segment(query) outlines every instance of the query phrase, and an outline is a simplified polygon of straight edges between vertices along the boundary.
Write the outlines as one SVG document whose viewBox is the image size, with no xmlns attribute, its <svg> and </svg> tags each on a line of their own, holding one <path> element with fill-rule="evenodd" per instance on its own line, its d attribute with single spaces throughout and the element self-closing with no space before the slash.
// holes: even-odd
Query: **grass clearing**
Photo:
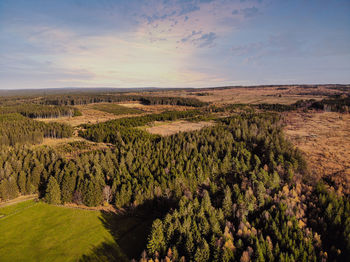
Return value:
<svg viewBox="0 0 350 262">
<path fill-rule="evenodd" d="M 1 214 L 2 213 L 7 215 L 0 220 L 0 253 L 1 261 L 76 261 L 84 254 L 88 253 L 93 246 L 101 243 L 106 240 L 113 241 L 112 237 L 102 224 L 99 218 L 100 212 L 80 210 L 54 206 L 43 203 L 36 203 L 32 201 L 26 201 L 13 206 L 10 206 L 0 209 Z"/>
<path fill-rule="evenodd" d="M 76 157 L 82 153 L 87 152 L 89 152 L 97 150 L 103 150 L 111 147 L 110 145 L 103 143 L 98 143 L 87 140 L 81 137 L 73 136 L 75 137 L 66 138 L 62 138 L 58 139 L 54 138 L 44 138 L 42 143 L 35 145 L 33 145 L 33 148 L 37 148 L 41 146 L 48 146 L 55 149 L 58 152 L 62 154 L 67 158 L 72 158 Z"/>
<path fill-rule="evenodd" d="M 92 110 L 93 109 L 117 115 L 135 114 L 139 114 L 143 113 L 143 111 L 135 108 L 126 107 L 118 104 L 108 103 L 103 103 L 99 104 L 95 104 L 92 106 Z"/>
<path fill-rule="evenodd" d="M 41 202 L 37 202 L 30 200 L 13 205 L 0 208 L 0 247 L 0 261 L 4 262 L 9 261 L 84 261 L 86 257 L 91 259 L 86 261 L 95 261 L 94 256 L 102 255 L 105 251 L 103 247 L 113 246 L 113 254 L 117 261 L 128 261 L 133 257 L 138 258 L 146 242 L 146 236 L 154 218 L 150 215 L 130 217 L 97 211 L 92 211 L 51 205 Z"/>
<path fill-rule="evenodd" d="M 151 127 L 145 127 L 146 131 L 152 134 L 157 134 L 162 136 L 166 136 L 174 134 L 181 132 L 185 132 L 199 130 L 203 128 L 209 126 L 211 126 L 215 123 L 211 122 L 202 121 L 198 122 L 191 122 L 183 120 L 179 120 L 181 121 L 165 122 L 153 122 Z"/>
<path fill-rule="evenodd" d="M 81 111 L 82 115 L 82 116 L 71 117 L 51 118 L 36 119 L 36 120 L 46 122 L 55 122 L 68 124 L 74 127 L 79 125 L 88 123 L 92 124 L 100 122 L 103 122 L 114 119 L 119 118 L 119 116 L 109 113 L 89 108 L 86 104 L 82 106 L 74 106 L 77 108 Z"/>
<path fill-rule="evenodd" d="M 5 206 L 0 208 L 0 217 L 3 216 L 4 216 L 3 219 L 6 216 L 12 215 L 22 210 L 32 206 L 37 203 L 34 202 L 36 201 L 30 200 L 22 202 L 16 204 Z"/>
</svg>

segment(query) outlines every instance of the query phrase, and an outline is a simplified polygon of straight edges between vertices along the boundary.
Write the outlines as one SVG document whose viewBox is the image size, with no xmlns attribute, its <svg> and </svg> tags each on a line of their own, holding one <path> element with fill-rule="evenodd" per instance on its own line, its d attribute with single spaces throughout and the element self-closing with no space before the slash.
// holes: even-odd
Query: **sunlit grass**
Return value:
<svg viewBox="0 0 350 262">
<path fill-rule="evenodd" d="M 84 254 L 89 254 L 92 248 L 100 244 L 105 241 L 113 241 L 113 238 L 100 221 L 101 213 L 96 211 L 90 211 L 54 206 L 43 203 L 36 203 L 32 201 L 27 201 L 11 206 L 0 208 L 0 214 L 6 215 L 0 219 L 0 261 L 77 261 Z"/>
</svg>

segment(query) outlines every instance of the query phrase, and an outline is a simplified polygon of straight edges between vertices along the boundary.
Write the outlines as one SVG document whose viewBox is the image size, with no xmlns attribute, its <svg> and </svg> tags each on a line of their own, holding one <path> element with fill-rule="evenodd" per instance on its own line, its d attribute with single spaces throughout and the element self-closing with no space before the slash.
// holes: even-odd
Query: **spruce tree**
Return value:
<svg viewBox="0 0 350 262">
<path fill-rule="evenodd" d="M 223 206 L 223 210 L 226 217 L 231 217 L 232 215 L 232 194 L 230 189 L 228 185 L 225 190 L 225 195 L 222 206 Z"/>
<path fill-rule="evenodd" d="M 45 201 L 50 204 L 60 204 L 61 202 L 61 195 L 60 188 L 58 184 L 56 179 L 54 177 L 50 177 L 47 187 L 45 197 Z"/>
<path fill-rule="evenodd" d="M 24 171 L 21 171 L 19 174 L 17 184 L 18 182 L 19 189 L 21 194 L 23 195 L 27 193 L 26 190 L 26 175 Z"/>
<path fill-rule="evenodd" d="M 72 176 L 74 175 L 68 174 L 66 173 L 63 177 L 61 187 L 62 188 L 61 192 L 62 196 L 62 201 L 63 203 L 67 203 L 72 202 L 73 194 L 75 187 L 75 177 Z"/>
<path fill-rule="evenodd" d="M 153 223 L 152 228 L 151 235 L 150 235 L 148 243 L 147 248 L 151 254 L 155 254 L 157 252 L 161 254 L 163 254 L 165 250 L 165 240 L 163 230 L 163 224 L 161 220 L 160 219 L 156 219 Z"/>
</svg>

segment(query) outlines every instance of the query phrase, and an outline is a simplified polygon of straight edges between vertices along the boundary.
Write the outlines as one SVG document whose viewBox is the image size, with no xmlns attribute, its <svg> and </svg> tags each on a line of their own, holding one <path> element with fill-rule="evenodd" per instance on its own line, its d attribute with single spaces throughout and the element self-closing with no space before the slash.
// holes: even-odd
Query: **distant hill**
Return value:
<svg viewBox="0 0 350 262">
<path fill-rule="evenodd" d="M 230 86 L 208 87 L 203 88 L 187 87 L 182 88 L 154 87 L 146 87 L 124 88 L 100 87 L 95 87 L 91 88 L 85 87 L 73 87 L 55 88 L 33 89 L 0 89 L 0 96 L 43 96 L 47 95 L 70 94 L 80 94 L 103 93 L 117 93 L 124 92 L 122 93 L 135 92 L 141 92 L 148 91 L 146 92 L 158 91 L 181 90 L 185 90 L 190 92 L 194 90 L 198 91 L 213 90 L 220 90 L 236 88 L 248 88 L 277 87 L 281 88 L 285 87 L 310 88 L 325 87 L 338 90 L 345 91 L 349 91 L 350 85 L 334 84 L 311 85 L 303 84 L 297 84 L 293 85 L 263 85 L 241 86 Z"/>
<path fill-rule="evenodd" d="M 133 92 L 146 91 L 159 90 L 156 88 L 151 87 L 141 88 L 119 88 L 97 87 L 93 88 L 79 87 L 66 87 L 64 88 L 56 88 L 34 89 L 0 89 L 0 96 L 17 96 L 36 95 L 34 96 L 41 95 L 45 95 L 68 94 L 72 94 L 93 93 L 106 93 L 129 92 Z"/>
</svg>

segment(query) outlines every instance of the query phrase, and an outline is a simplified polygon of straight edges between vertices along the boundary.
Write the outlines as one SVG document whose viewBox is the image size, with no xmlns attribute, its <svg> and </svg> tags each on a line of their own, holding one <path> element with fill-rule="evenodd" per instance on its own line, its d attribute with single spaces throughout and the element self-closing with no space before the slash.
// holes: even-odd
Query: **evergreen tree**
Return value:
<svg viewBox="0 0 350 262">
<path fill-rule="evenodd" d="M 223 207 L 223 211 L 225 215 L 225 216 L 229 217 L 232 216 L 232 195 L 231 190 L 228 185 L 225 190 L 225 195 L 222 206 Z"/>
<path fill-rule="evenodd" d="M 209 261 L 210 255 L 210 251 L 208 243 L 203 239 L 200 244 L 197 248 L 194 258 L 195 261 L 198 262 L 204 262 Z"/>
<path fill-rule="evenodd" d="M 163 224 L 161 220 L 159 219 L 157 219 L 153 222 L 152 227 L 151 233 L 150 235 L 147 246 L 148 251 L 152 254 L 154 254 L 157 252 L 161 254 L 163 254 L 165 251 L 165 239 L 163 231 Z"/>
<path fill-rule="evenodd" d="M 17 184 L 18 182 L 18 186 L 21 193 L 23 195 L 27 193 L 26 186 L 26 173 L 23 171 L 22 170 L 19 174 Z"/>
<path fill-rule="evenodd" d="M 61 189 L 62 201 L 63 203 L 67 203 L 72 202 L 73 194 L 75 187 L 75 177 L 74 179 L 73 175 L 69 174 L 66 173 L 63 177 L 61 185 Z"/>
<path fill-rule="evenodd" d="M 60 188 L 58 184 L 56 179 L 52 176 L 51 176 L 48 183 L 46 190 L 45 199 L 46 202 L 50 204 L 60 204 L 61 202 L 61 195 Z"/>
<path fill-rule="evenodd" d="M 102 190 L 99 185 L 94 184 L 94 183 L 95 182 L 87 180 L 89 181 L 85 181 L 85 184 L 83 194 L 83 200 L 85 205 L 90 206 L 97 206 L 102 204 L 103 198 L 102 194 Z"/>
</svg>

